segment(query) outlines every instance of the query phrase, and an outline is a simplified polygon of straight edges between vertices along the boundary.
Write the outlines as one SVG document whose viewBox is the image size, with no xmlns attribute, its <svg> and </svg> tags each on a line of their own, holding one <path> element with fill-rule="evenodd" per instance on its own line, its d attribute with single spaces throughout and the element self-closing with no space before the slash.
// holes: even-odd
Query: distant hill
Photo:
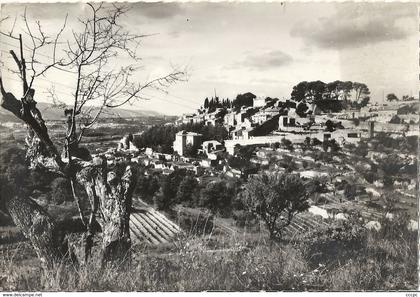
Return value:
<svg viewBox="0 0 420 297">
<path fill-rule="evenodd" d="M 101 116 L 101 118 L 126 118 L 155 116 L 165 116 L 159 112 L 148 110 L 139 110 L 131 109 L 133 110 L 114 108 L 116 109 L 107 109 Z M 47 120 L 59 120 L 64 118 L 63 113 L 63 109 L 48 103 L 38 102 L 37 106 L 41 112 L 44 119 Z M 0 122 L 15 122 L 19 121 L 15 116 L 8 111 L 0 107 Z M 98 108 L 93 109 L 93 114 L 95 114 L 95 110 Z"/>
</svg>

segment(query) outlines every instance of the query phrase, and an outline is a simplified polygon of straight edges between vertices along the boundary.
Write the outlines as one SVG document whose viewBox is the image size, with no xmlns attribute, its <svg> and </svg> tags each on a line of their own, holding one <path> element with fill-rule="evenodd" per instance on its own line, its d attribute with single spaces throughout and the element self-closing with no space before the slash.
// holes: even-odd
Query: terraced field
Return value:
<svg viewBox="0 0 420 297">
<path fill-rule="evenodd" d="M 289 236 L 292 237 L 304 232 L 311 230 L 317 229 L 322 226 L 326 226 L 327 224 L 326 222 L 321 219 L 316 217 L 310 213 L 308 212 L 304 212 L 306 213 L 301 213 L 296 215 L 293 220 L 291 224 L 287 227 L 285 229 L 284 233 Z"/>
<path fill-rule="evenodd" d="M 158 245 L 164 243 L 170 242 L 175 236 L 181 232 L 181 228 L 171 221 L 162 214 L 150 207 L 143 205 L 141 205 L 136 207 L 134 212 L 130 215 L 130 232 L 131 238 L 134 244 L 144 242 L 153 245 Z"/>
</svg>

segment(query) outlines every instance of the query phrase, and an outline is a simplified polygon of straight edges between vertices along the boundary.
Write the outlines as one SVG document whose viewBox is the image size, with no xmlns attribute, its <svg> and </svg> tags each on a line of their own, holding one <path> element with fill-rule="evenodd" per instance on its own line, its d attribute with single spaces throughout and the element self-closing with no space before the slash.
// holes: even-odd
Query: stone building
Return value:
<svg viewBox="0 0 420 297">
<path fill-rule="evenodd" d="M 201 146 L 201 143 L 202 135 L 198 133 L 192 132 L 188 132 L 184 130 L 180 131 L 176 134 L 175 142 L 174 140 L 173 144 L 173 149 L 175 153 L 176 151 L 179 155 L 183 156 L 185 153 L 187 146 L 197 147 Z"/>
</svg>

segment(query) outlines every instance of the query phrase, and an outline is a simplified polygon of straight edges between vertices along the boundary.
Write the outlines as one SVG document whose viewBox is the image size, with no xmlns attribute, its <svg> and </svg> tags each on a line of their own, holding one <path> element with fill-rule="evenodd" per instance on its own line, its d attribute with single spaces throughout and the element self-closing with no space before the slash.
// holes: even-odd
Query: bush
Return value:
<svg viewBox="0 0 420 297">
<path fill-rule="evenodd" d="M 234 189 L 228 186 L 226 182 L 222 180 L 223 181 L 216 181 L 208 183 L 206 187 L 201 191 L 199 205 L 202 207 L 206 207 L 214 213 L 219 213 L 223 216 L 229 216 L 232 209 L 232 203 L 235 196 Z"/>
<path fill-rule="evenodd" d="M 162 210 L 166 210 L 170 209 L 173 205 L 177 203 L 177 194 L 179 186 L 181 182 L 187 174 L 187 171 L 183 169 L 177 169 L 167 176 L 163 176 L 160 182 L 161 190 L 159 194 L 153 199 L 157 207 Z"/>
<path fill-rule="evenodd" d="M 153 198 L 157 191 L 158 191 L 160 187 L 158 179 L 156 176 L 146 176 L 142 174 L 139 174 L 136 187 L 135 189 L 135 193 L 139 195 L 142 200 L 147 203 L 153 203 Z"/>
<path fill-rule="evenodd" d="M 92 159 L 92 157 L 89 150 L 85 147 L 78 147 L 76 151 L 75 153 L 74 151 L 75 156 L 83 160 L 88 161 Z"/>
<path fill-rule="evenodd" d="M 313 146 L 317 146 L 322 144 L 322 143 L 319 139 L 315 138 L 312 138 L 311 141 L 311 145 Z"/>
<path fill-rule="evenodd" d="M 282 138 L 281 143 L 284 148 L 288 150 L 293 150 L 293 146 L 292 142 L 288 139 L 284 138 Z"/>
<path fill-rule="evenodd" d="M 178 190 L 176 196 L 177 203 L 184 203 L 191 206 L 196 205 L 198 201 L 199 191 L 199 184 L 195 177 L 193 176 L 188 175 L 183 178 L 178 187 Z"/>
</svg>

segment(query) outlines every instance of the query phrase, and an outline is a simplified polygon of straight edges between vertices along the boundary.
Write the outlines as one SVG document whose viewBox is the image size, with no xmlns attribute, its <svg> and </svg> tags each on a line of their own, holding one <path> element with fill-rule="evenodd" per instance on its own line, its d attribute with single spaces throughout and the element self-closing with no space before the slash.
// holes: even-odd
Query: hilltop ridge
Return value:
<svg viewBox="0 0 420 297">
<path fill-rule="evenodd" d="M 110 109 L 103 113 L 101 116 L 102 119 L 111 118 L 123 118 L 146 117 L 150 116 L 157 117 L 162 117 L 166 115 L 155 111 L 149 110 L 127 109 L 122 109 L 116 108 L 114 109 Z M 63 108 L 55 105 L 51 103 L 39 102 L 38 101 L 37 106 L 41 112 L 45 120 L 59 120 L 64 118 L 63 113 Z M 18 122 L 19 120 L 13 115 L 9 112 L 0 107 L 0 118 L 1 122 Z M 95 113 L 96 108 L 94 108 L 92 112 Z"/>
</svg>

